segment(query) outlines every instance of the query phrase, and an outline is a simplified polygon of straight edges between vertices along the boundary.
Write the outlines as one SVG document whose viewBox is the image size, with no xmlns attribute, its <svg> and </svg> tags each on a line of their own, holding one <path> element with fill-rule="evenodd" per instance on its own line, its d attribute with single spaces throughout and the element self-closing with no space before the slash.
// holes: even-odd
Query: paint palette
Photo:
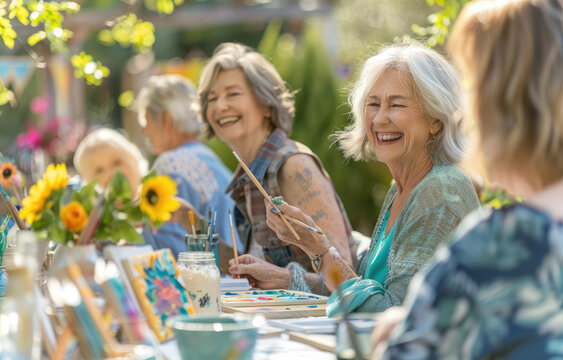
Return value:
<svg viewBox="0 0 563 360">
<path fill-rule="evenodd" d="M 267 319 L 283 319 L 309 317 L 326 317 L 326 304 L 317 304 L 315 305 L 277 305 L 269 306 L 271 305 L 257 306 L 246 306 L 240 307 L 223 305 L 220 310 L 225 313 L 238 313 L 254 315 L 260 314 Z"/>
<path fill-rule="evenodd" d="M 240 307 L 272 306 L 277 305 L 307 305 L 326 304 L 328 297 L 304 292 L 279 289 L 274 290 L 254 290 L 231 292 L 223 292 L 221 296 L 221 306 Z"/>
</svg>

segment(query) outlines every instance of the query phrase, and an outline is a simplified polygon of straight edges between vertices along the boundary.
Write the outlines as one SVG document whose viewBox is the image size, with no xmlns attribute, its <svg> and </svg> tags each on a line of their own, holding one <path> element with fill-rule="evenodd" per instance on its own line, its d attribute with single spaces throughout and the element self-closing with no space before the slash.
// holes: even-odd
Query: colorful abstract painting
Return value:
<svg viewBox="0 0 563 360">
<path fill-rule="evenodd" d="M 175 261 L 169 249 L 162 249 L 157 251 L 123 260 L 123 265 L 129 278 L 142 311 L 145 315 L 150 326 L 160 341 L 167 340 L 173 336 L 172 330 L 166 326 L 166 320 L 171 316 L 193 314 L 185 289 L 178 280 L 179 271 Z"/>
<path fill-rule="evenodd" d="M 240 307 L 244 306 L 281 305 L 303 305 L 326 304 L 328 297 L 303 292 L 287 290 L 281 290 L 255 290 L 232 292 L 223 292 L 221 298 L 221 304 L 227 306 L 235 306 Z"/>
</svg>

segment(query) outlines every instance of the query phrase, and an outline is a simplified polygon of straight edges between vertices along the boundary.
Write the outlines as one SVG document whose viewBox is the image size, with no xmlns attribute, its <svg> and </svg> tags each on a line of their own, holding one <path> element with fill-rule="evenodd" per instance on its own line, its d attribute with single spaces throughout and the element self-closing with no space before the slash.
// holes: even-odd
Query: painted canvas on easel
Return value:
<svg viewBox="0 0 563 360">
<path fill-rule="evenodd" d="M 222 292 L 221 301 L 222 306 L 234 306 L 241 307 L 245 306 L 284 305 L 303 305 L 326 304 L 328 297 L 298 291 L 286 290 L 276 289 L 278 290 L 255 290 L 232 292 Z"/>
<path fill-rule="evenodd" d="M 157 251 L 123 260 L 123 264 L 135 293 L 141 309 L 147 318 L 147 322 L 160 341 L 167 340 L 173 336 L 172 330 L 166 326 L 166 320 L 171 316 L 193 314 L 185 289 L 178 280 L 179 271 L 170 249 L 162 249 Z"/>
</svg>

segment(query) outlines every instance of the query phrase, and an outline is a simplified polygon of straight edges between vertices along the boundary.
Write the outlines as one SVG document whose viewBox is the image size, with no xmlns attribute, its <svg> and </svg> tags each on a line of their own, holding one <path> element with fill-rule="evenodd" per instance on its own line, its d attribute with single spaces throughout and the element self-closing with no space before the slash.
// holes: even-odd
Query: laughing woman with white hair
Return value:
<svg viewBox="0 0 563 360">
<path fill-rule="evenodd" d="M 268 212 L 268 225 L 277 232 L 280 239 L 301 247 L 311 258 L 316 259 L 330 289 L 342 288 L 343 300 L 331 294 L 326 312 L 331 316 L 343 311 L 378 312 L 402 303 L 412 276 L 427 263 L 440 245 L 447 243 L 450 234 L 468 213 L 480 206 L 473 184 L 467 175 L 456 166 L 464 152 L 464 139 L 460 128 L 458 88 L 460 84 L 458 76 L 452 66 L 435 51 L 417 46 L 394 46 L 386 48 L 367 60 L 349 97 L 354 117 L 354 122 L 336 136 L 345 155 L 356 160 L 376 160 L 386 163 L 395 181 L 388 192 L 376 225 L 368 252 L 361 261 L 358 274 L 354 272 L 332 248 L 327 237 L 298 229 L 301 242 L 293 240 L 280 217 L 274 213 Z M 279 210 L 314 227 L 319 226 L 299 209 L 283 203 Z"/>
</svg>

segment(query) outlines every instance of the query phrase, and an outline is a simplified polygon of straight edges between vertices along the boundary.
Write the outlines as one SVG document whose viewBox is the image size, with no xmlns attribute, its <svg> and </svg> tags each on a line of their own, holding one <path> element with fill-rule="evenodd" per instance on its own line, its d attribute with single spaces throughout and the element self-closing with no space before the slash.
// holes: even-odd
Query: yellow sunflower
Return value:
<svg viewBox="0 0 563 360">
<path fill-rule="evenodd" d="M 21 217 L 30 225 L 36 220 L 40 218 L 40 213 L 45 206 L 45 202 L 53 191 L 66 187 L 69 177 L 67 173 L 65 164 L 59 164 L 55 165 L 51 164 L 47 167 L 42 179 L 39 179 L 36 184 L 32 186 L 27 197 L 22 200 L 22 209 L 20 213 Z M 47 207 L 50 207 L 51 203 L 47 203 Z"/>
<path fill-rule="evenodd" d="M 5 162 L 1 164 L 0 165 L 0 182 L 5 189 L 7 189 L 11 187 L 13 182 L 12 181 L 13 176 L 17 174 L 17 169 L 15 165 L 9 162 Z"/>
<path fill-rule="evenodd" d="M 47 188 L 52 191 L 64 188 L 66 186 L 69 179 L 68 174 L 67 176 L 66 165 L 63 163 L 55 165 L 51 163 L 47 168 L 43 176 L 44 181 L 45 180 Z"/>
<path fill-rule="evenodd" d="M 141 192 L 140 207 L 143 213 L 147 214 L 152 222 L 163 222 L 169 220 L 172 212 L 179 208 L 180 203 L 171 197 L 177 193 L 176 185 L 168 176 L 156 176 L 148 179 L 143 183 Z"/>
<path fill-rule="evenodd" d="M 29 195 L 22 200 L 22 208 L 20 212 L 20 216 L 30 225 L 36 220 L 40 219 L 40 214 L 37 214 L 44 208 L 45 201 L 50 194 L 51 190 L 47 188 L 46 183 L 43 179 L 39 179 L 37 183 L 30 188 Z"/>
</svg>

